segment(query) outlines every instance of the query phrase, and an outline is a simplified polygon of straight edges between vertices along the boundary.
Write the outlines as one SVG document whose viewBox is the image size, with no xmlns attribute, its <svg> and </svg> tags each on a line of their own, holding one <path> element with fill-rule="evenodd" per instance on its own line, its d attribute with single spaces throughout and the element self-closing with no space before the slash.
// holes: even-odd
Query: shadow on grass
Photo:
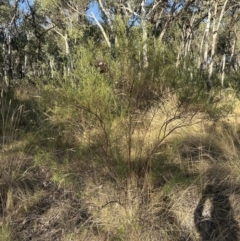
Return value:
<svg viewBox="0 0 240 241">
<path fill-rule="evenodd" d="M 227 186 L 216 183 L 212 185 L 207 185 L 203 191 L 202 196 L 195 210 L 194 215 L 194 220 L 196 228 L 200 235 L 202 241 L 235 241 L 239 241 L 239 227 L 237 222 L 234 218 L 233 211 L 229 198 L 229 194 L 226 193 Z M 208 199 L 211 203 L 211 209 L 210 216 L 204 216 L 204 208 Z"/>
</svg>

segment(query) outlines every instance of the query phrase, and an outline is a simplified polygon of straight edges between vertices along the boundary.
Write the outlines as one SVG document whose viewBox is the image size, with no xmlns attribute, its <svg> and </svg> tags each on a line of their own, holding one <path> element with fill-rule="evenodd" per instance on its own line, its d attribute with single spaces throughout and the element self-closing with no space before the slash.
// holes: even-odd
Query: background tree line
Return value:
<svg viewBox="0 0 240 241">
<path fill-rule="evenodd" d="M 213 85 L 219 85 L 223 87 L 227 78 L 227 84 L 233 84 L 233 79 L 239 68 L 240 63 L 239 50 L 239 2 L 234 0 L 216 1 L 156 1 L 105 1 L 101 0 L 95 1 L 76 1 L 72 0 L 36 1 L 32 2 L 18 0 L 12 1 L 2 0 L 0 5 L 1 19 L 0 31 L 1 53 L 0 65 L 1 69 L 1 78 L 7 85 L 14 78 L 18 79 L 24 76 L 49 78 L 58 77 L 67 77 L 74 72 L 76 59 L 76 49 L 83 47 L 87 48 L 89 39 L 95 44 L 96 52 L 105 46 L 111 54 L 114 61 L 118 61 L 119 42 L 129 38 L 136 30 L 142 42 L 140 51 L 141 59 L 139 65 L 143 68 L 147 68 L 153 51 L 162 51 L 158 48 L 171 52 L 170 62 L 190 75 L 193 80 L 196 76 L 201 75 L 207 83 L 208 89 Z M 91 4 L 98 4 L 98 14 L 92 12 Z M 102 60 L 96 55 L 92 62 Z M 122 22 L 121 30 L 118 29 L 118 21 Z"/>
</svg>

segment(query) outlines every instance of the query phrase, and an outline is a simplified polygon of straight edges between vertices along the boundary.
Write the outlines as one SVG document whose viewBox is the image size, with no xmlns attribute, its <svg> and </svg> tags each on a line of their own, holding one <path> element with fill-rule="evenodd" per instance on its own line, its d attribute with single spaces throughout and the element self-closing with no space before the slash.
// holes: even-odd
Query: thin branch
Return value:
<svg viewBox="0 0 240 241">
<path fill-rule="evenodd" d="M 158 1 L 160 2 L 155 3 L 149 12 L 148 12 L 147 17 L 147 19 L 150 15 L 159 4 L 160 3 L 163 1 Z"/>
<path fill-rule="evenodd" d="M 111 48 L 111 44 L 109 39 L 104 29 L 96 17 L 93 12 L 91 12 L 91 16 L 90 17 L 94 19 L 96 23 L 99 27 L 106 41 L 109 48 Z"/>
<path fill-rule="evenodd" d="M 66 36 L 65 36 L 60 32 L 56 29 L 55 30 L 55 26 L 53 27 L 54 29 L 52 29 L 64 39 L 66 39 Z"/>
<path fill-rule="evenodd" d="M 111 17 L 109 13 L 109 11 L 108 13 L 106 9 L 105 9 L 101 0 L 98 0 L 98 2 L 102 10 L 108 19 L 110 23 L 112 22 Z"/>
<path fill-rule="evenodd" d="M 127 11 L 135 16 L 140 17 L 138 13 L 137 13 L 133 10 L 132 9 L 129 3 L 128 2 L 128 7 L 127 7 L 123 5 L 122 8 L 124 8 L 124 10 L 128 10 Z"/>
</svg>

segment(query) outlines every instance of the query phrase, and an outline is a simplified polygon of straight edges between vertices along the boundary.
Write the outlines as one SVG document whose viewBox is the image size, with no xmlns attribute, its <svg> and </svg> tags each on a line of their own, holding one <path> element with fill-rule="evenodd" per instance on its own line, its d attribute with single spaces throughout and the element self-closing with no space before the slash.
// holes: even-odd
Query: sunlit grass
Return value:
<svg viewBox="0 0 240 241">
<path fill-rule="evenodd" d="M 126 115 L 114 116 L 89 123 L 87 112 L 72 113 L 71 106 L 66 103 L 62 106 L 55 106 L 53 111 L 46 109 L 36 128 L 21 135 L 21 140 L 13 134 L 12 142 L 5 142 L 0 162 L 1 214 L 0 221 L 2 225 L 0 232 L 0 240 L 23 240 L 30 237 L 39 240 L 55 240 L 59 238 L 63 240 L 110 240 L 162 240 L 171 241 L 176 239 L 198 241 L 200 237 L 194 221 L 194 213 L 204 190 L 207 185 L 223 188 L 230 201 L 235 220 L 240 222 L 240 210 L 238 206 L 240 180 L 239 175 L 240 129 L 237 117 L 239 108 L 236 104 L 232 112 L 221 118 L 211 119 L 201 108 L 186 110 L 180 106 L 176 96 L 172 95 L 164 102 L 155 104 L 145 112 L 138 111 L 130 118 Z M 22 117 L 14 106 L 4 110 L 4 120 L 10 120 L 11 115 L 16 118 L 12 130 L 16 130 Z M 210 215 L 213 208 L 210 198 L 204 205 L 204 215 Z M 28 102 L 27 96 L 18 89 L 18 98 Z M 44 103 L 39 98 L 39 108 L 44 111 Z M 105 125 L 100 121 L 107 121 Z"/>
</svg>

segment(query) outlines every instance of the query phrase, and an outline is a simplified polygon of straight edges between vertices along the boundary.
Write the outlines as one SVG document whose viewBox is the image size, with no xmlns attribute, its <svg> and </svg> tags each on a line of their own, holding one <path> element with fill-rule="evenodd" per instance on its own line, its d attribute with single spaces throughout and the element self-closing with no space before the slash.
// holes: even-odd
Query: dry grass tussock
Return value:
<svg viewBox="0 0 240 241">
<path fill-rule="evenodd" d="M 136 113 L 131 120 L 131 129 L 129 129 L 129 120 L 123 119 L 115 120 L 108 132 L 108 141 L 104 140 L 105 136 L 101 128 L 96 126 L 84 133 L 77 132 L 73 133 L 74 145 L 70 151 L 63 149 L 64 143 L 55 146 L 56 150 L 52 149 L 47 153 L 26 153 L 25 144 L 17 140 L 6 144 L 0 163 L 0 203 L 0 240 L 34 240 L 38 241 L 49 240 L 87 240 L 92 241 L 97 240 L 112 241 L 119 240 L 179 241 L 183 240 L 194 241 L 206 240 L 206 229 L 209 235 L 209 240 L 228 240 L 235 241 L 239 240 L 240 210 L 239 206 L 240 192 L 239 163 L 240 141 L 240 127 L 238 121 L 227 117 L 214 122 L 208 120 L 203 113 L 187 112 L 180 108 L 176 99 L 173 97 L 165 103 L 155 107 L 146 113 Z M 149 169 L 146 176 L 148 184 L 144 190 L 139 179 L 143 178 L 138 172 L 136 167 L 147 160 Z M 130 158 L 130 163 L 136 163 L 134 173 L 127 172 L 125 168 Z M 132 182 L 132 186 L 126 181 L 127 177 Z M 95 146 L 102 140 L 102 146 Z"/>
</svg>

